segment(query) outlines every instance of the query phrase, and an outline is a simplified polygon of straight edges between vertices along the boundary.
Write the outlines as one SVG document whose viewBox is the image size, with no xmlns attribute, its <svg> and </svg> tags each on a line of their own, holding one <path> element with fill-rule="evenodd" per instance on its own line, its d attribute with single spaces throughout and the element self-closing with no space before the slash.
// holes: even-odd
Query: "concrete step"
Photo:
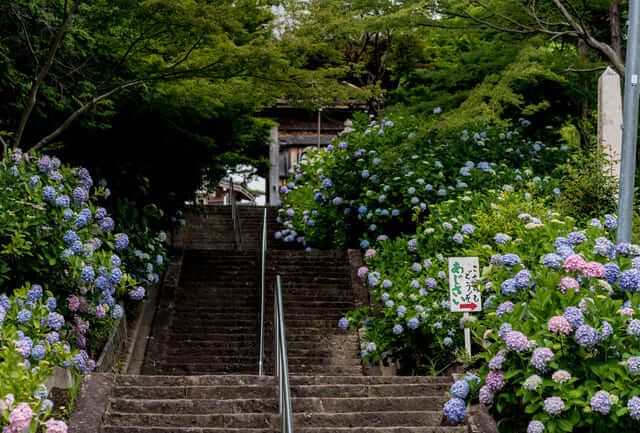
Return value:
<svg viewBox="0 0 640 433">
<path fill-rule="evenodd" d="M 313 427 L 297 428 L 294 426 L 296 433 L 468 433 L 469 429 L 465 426 L 460 427 L 442 426 L 416 427 L 409 427 L 405 426 L 399 427 Z M 279 427 L 270 429 L 254 428 L 230 428 L 226 427 L 220 428 L 182 427 L 153 427 L 131 426 L 117 426 L 105 425 L 100 433 L 277 433 L 281 431 Z"/>
</svg>

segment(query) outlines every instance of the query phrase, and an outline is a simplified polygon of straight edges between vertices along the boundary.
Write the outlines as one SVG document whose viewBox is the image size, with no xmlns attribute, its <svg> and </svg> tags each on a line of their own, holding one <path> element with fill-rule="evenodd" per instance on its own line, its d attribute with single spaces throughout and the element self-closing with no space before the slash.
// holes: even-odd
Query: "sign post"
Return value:
<svg viewBox="0 0 640 433">
<path fill-rule="evenodd" d="M 469 320 L 471 312 L 478 312 L 482 310 L 481 294 L 477 286 L 479 278 L 479 262 L 478 257 L 453 257 L 448 260 L 449 270 L 450 306 L 450 312 L 464 312 L 465 323 Z M 465 325 L 464 331 L 465 347 L 467 354 L 471 357 L 471 340 L 470 329 Z"/>
</svg>

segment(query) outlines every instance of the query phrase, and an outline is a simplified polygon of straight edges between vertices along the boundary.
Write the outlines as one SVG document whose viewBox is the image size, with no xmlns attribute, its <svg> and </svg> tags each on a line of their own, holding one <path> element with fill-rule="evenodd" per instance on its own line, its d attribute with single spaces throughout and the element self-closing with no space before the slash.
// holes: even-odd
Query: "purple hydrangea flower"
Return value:
<svg viewBox="0 0 640 433">
<path fill-rule="evenodd" d="M 124 313 L 123 308 L 119 305 L 115 305 L 112 309 L 110 314 L 112 319 L 118 320 L 122 317 Z"/>
<path fill-rule="evenodd" d="M 504 386 L 504 373 L 501 371 L 495 371 L 491 370 L 488 374 L 485 381 L 485 385 L 494 393 L 500 392 Z"/>
<path fill-rule="evenodd" d="M 595 395 L 591 398 L 590 405 L 591 409 L 595 412 L 599 413 L 603 415 L 608 415 L 611 409 L 611 402 L 609 393 L 603 390 L 601 390 L 593 394 Z"/>
<path fill-rule="evenodd" d="M 589 348 L 595 346 L 598 342 L 598 335 L 597 331 L 592 327 L 588 325 L 582 325 L 577 328 L 575 333 L 575 337 L 579 345 L 583 347 Z"/>
<path fill-rule="evenodd" d="M 497 307 L 496 314 L 498 317 L 502 317 L 504 314 L 513 312 L 514 306 L 513 302 L 509 301 L 507 301 L 502 303 Z"/>
<path fill-rule="evenodd" d="M 635 337 L 640 338 L 640 320 L 636 319 L 632 319 L 631 321 L 630 319 L 627 329 L 627 334 Z"/>
<path fill-rule="evenodd" d="M 489 405 L 493 404 L 493 403 L 495 396 L 494 394 L 488 386 L 485 385 L 480 388 L 479 393 L 479 402 L 484 405 Z"/>
<path fill-rule="evenodd" d="M 543 433 L 545 429 L 545 428 L 544 424 L 540 421 L 536 420 L 532 420 L 528 425 L 527 429 L 527 433 Z"/>
<path fill-rule="evenodd" d="M 560 397 L 554 396 L 553 397 L 549 397 L 544 400 L 543 409 L 544 411 L 553 416 L 559 415 L 565 408 L 565 403 Z"/>
<path fill-rule="evenodd" d="M 635 396 L 630 399 L 629 400 L 627 404 L 627 408 L 629 412 L 629 416 L 636 421 L 640 421 L 640 397 Z"/>
<path fill-rule="evenodd" d="M 461 232 L 466 235 L 470 235 L 471 234 L 475 231 L 475 227 L 471 224 L 464 224 L 461 228 Z"/>
<path fill-rule="evenodd" d="M 636 375 L 640 373 L 640 356 L 633 356 L 635 357 L 630 357 L 625 363 L 630 373 L 635 376 Z"/>
<path fill-rule="evenodd" d="M 495 355 L 490 360 L 488 365 L 490 370 L 501 370 L 505 361 L 506 361 L 506 355 L 507 353 L 505 349 L 501 350 Z"/>
<path fill-rule="evenodd" d="M 518 331 L 509 331 L 504 335 L 503 339 L 506 346 L 511 350 L 518 352 L 523 352 L 529 349 L 529 342 L 526 336 L 522 333 Z"/>
<path fill-rule="evenodd" d="M 531 359 L 531 363 L 537 370 L 542 372 L 546 371 L 548 363 L 553 359 L 554 355 L 553 351 L 551 349 L 544 347 L 540 347 L 542 348 L 537 348 L 533 351 Z"/>
<path fill-rule="evenodd" d="M 37 344 L 32 348 L 31 355 L 32 358 L 37 361 L 40 360 L 44 358 L 46 354 L 46 350 L 45 346 L 41 344 Z"/>
</svg>

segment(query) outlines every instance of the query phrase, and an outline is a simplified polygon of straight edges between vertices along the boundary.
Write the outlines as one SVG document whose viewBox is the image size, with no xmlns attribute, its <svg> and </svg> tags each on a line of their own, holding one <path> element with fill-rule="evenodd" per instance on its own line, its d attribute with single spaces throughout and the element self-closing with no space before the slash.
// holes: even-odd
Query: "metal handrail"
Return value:
<svg viewBox="0 0 640 433">
<path fill-rule="evenodd" d="M 261 266 L 260 287 L 260 313 L 259 336 L 259 348 L 258 373 L 261 377 L 264 373 L 264 333 L 265 311 L 266 271 L 267 238 L 268 229 L 267 228 L 267 209 L 265 206 L 263 218 L 260 253 Z"/>
<path fill-rule="evenodd" d="M 279 391 L 279 409 L 281 420 L 281 433 L 293 433 L 293 427 L 291 397 L 290 390 L 287 352 L 286 333 L 284 319 L 281 283 L 280 275 L 277 275 L 274 291 L 274 330 L 276 350 L 276 376 L 278 377 Z"/>
<path fill-rule="evenodd" d="M 241 230 L 239 212 L 235 196 L 234 184 L 232 176 L 229 178 L 230 190 L 230 200 L 229 200 L 232 210 L 232 217 L 236 249 L 243 250 L 242 241 Z"/>
</svg>

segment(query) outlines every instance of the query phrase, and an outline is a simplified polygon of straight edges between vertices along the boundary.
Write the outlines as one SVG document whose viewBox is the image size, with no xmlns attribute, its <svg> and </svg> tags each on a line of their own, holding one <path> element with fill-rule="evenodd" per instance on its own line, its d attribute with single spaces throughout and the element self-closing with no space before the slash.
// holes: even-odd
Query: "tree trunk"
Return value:
<svg viewBox="0 0 640 433">
<path fill-rule="evenodd" d="M 620 0 L 612 0 L 611 5 L 609 11 L 610 35 L 610 42 L 611 46 L 616 53 L 620 58 L 623 58 L 622 45 L 621 28 L 620 5 Z"/>
<path fill-rule="evenodd" d="M 583 77 L 581 77 L 582 85 L 584 89 L 584 95 L 582 103 L 581 111 L 581 115 L 582 119 L 586 121 L 589 116 L 589 100 L 587 95 L 589 94 L 589 82 Z M 581 57 L 586 57 L 589 51 L 589 47 L 587 43 L 582 39 L 578 39 L 577 44 L 578 51 Z"/>
</svg>

